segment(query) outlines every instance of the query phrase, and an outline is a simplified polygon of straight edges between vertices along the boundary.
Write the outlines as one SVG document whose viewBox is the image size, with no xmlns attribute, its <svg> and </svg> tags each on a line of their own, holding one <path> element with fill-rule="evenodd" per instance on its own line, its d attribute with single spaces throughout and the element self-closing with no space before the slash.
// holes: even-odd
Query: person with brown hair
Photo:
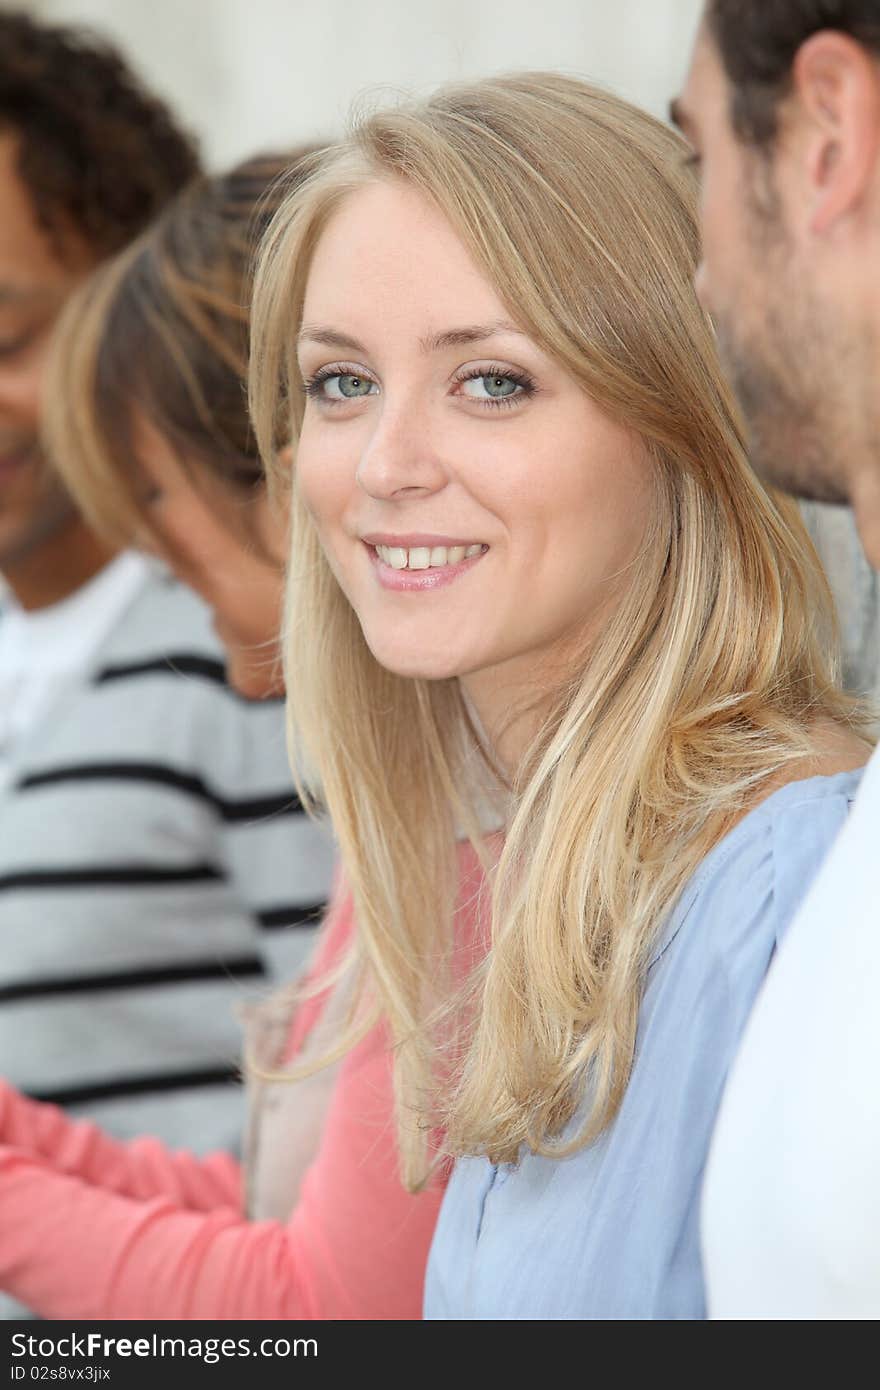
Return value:
<svg viewBox="0 0 880 1390">
<path fill-rule="evenodd" d="M 851 506 L 868 563 L 880 571 L 880 303 L 876 272 L 880 253 L 880 2 L 874 0 L 708 0 L 682 94 L 672 107 L 701 173 L 702 256 L 695 283 L 716 325 L 723 358 L 746 417 L 752 463 L 763 477 L 798 497 Z M 853 809 L 784 942 L 751 1019 L 722 1106 L 706 1183 L 703 1225 L 711 1315 L 723 1318 L 876 1318 L 880 1312 L 880 1104 L 876 1070 L 880 1052 L 877 834 L 880 823 L 880 759 L 874 753 Z"/>
<path fill-rule="evenodd" d="M 215 628 L 225 644 L 228 678 L 239 692 L 257 699 L 284 691 L 277 649 L 286 536 L 283 514 L 271 506 L 246 404 L 249 319 L 247 290 L 252 252 L 286 192 L 305 171 L 305 150 L 248 159 L 224 174 L 196 178 L 144 235 L 93 276 L 73 300 L 55 332 L 43 433 L 56 468 L 93 530 L 110 546 L 139 545 L 156 553 L 212 608 Z"/>
<path fill-rule="evenodd" d="M 30 1094 L 97 1118 L 120 1136 L 150 1131 L 203 1148 L 233 1145 L 240 1132 L 241 1091 L 237 1079 L 238 1032 L 230 1015 L 233 1002 L 267 978 L 267 955 L 301 958 L 330 882 L 333 848 L 329 835 L 305 824 L 286 766 L 278 702 L 246 703 L 227 687 L 221 650 L 204 606 L 161 567 L 98 536 L 46 461 L 39 437 L 48 402 L 47 359 L 59 312 L 94 269 L 128 245 L 199 172 L 196 148 L 162 103 L 143 88 L 117 52 L 94 36 L 6 11 L 0 15 L 0 572 L 6 585 L 0 608 L 0 1047 L 4 1075 Z M 304 860 L 278 850 L 302 823 Z"/>
</svg>

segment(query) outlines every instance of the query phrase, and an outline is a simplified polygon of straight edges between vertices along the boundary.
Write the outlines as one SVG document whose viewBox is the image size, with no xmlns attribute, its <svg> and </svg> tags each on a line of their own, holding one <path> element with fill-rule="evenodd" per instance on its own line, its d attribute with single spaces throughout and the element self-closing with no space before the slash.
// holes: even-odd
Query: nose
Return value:
<svg viewBox="0 0 880 1390">
<path fill-rule="evenodd" d="M 383 501 L 422 494 L 429 495 L 440 490 L 447 482 L 447 471 L 433 441 L 433 433 L 427 409 L 421 411 L 402 405 L 392 407 L 383 402 L 383 409 L 377 413 L 375 426 L 361 454 L 356 476 L 358 484 L 369 496 Z"/>
</svg>

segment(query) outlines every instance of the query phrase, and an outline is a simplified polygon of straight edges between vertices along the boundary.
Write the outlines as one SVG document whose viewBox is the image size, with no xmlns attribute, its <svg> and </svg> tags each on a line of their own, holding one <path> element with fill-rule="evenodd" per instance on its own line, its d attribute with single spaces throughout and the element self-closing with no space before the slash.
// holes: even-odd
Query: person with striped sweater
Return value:
<svg viewBox="0 0 880 1390">
<path fill-rule="evenodd" d="M 237 1077 L 240 1037 L 233 1006 L 297 969 L 326 895 L 332 867 L 331 837 L 304 816 L 287 771 L 280 702 L 245 702 L 230 688 L 206 605 L 159 566 L 125 551 L 71 597 L 31 615 L 17 606 L 0 618 L 0 708 L 7 731 L 0 759 L 0 1052 L 3 1073 L 29 1094 L 94 1118 L 120 1136 L 153 1133 L 202 1151 L 235 1146 L 243 1122 Z M 35 717 L 17 730 L 14 716 L 30 704 Z M 18 697 L 9 687 L 18 674 Z"/>
</svg>

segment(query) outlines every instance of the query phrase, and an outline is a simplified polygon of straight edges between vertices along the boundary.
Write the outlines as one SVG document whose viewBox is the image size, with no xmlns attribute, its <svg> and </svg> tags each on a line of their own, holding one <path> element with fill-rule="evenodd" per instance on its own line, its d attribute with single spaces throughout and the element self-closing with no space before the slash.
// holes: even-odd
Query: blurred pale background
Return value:
<svg viewBox="0 0 880 1390">
<path fill-rule="evenodd" d="M 377 89 L 424 91 L 444 80 L 525 68 L 551 68 L 595 79 L 662 116 L 680 82 L 702 0 L 505 0 L 500 5 L 478 0 L 339 0 L 319 5 L 312 0 L 26 0 L 20 4 L 0 0 L 0 8 L 22 8 L 49 21 L 86 23 L 115 40 L 148 83 L 169 100 L 201 140 L 205 161 L 215 169 L 256 151 L 335 134 L 344 123 L 353 100 L 366 91 L 371 100 Z"/>
</svg>

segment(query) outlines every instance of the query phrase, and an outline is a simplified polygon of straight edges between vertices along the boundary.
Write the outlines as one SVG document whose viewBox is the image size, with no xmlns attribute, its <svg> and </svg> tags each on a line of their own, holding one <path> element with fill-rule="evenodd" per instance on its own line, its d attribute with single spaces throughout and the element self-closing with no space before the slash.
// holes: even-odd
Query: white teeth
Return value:
<svg viewBox="0 0 880 1390">
<path fill-rule="evenodd" d="M 459 564 L 466 558 L 470 558 L 483 553 L 484 547 L 480 542 L 468 546 L 460 545 L 449 547 L 442 546 L 405 548 L 376 545 L 375 549 L 381 561 L 397 571 L 407 568 L 413 570 L 421 570 Z"/>
</svg>

